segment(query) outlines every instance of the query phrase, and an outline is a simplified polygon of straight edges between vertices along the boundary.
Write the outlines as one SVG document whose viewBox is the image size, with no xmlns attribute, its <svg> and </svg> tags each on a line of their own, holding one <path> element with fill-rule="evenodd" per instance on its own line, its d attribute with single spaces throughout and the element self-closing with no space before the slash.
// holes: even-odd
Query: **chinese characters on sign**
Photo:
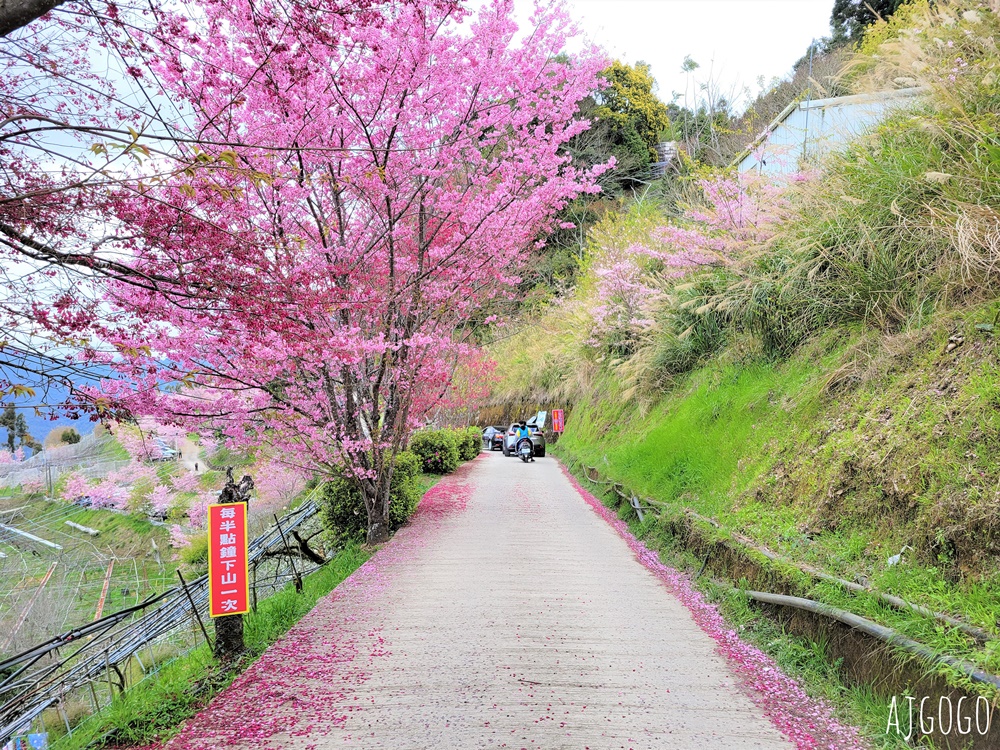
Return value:
<svg viewBox="0 0 1000 750">
<path fill-rule="evenodd" d="M 210 617 L 247 613 L 249 608 L 248 540 L 247 533 L 247 505 L 239 503 L 213 504 L 208 507 L 209 559 L 209 585 Z"/>
<path fill-rule="evenodd" d="M 553 431 L 557 433 L 562 433 L 564 430 L 564 410 L 560 409 L 554 409 L 552 412 L 552 423 Z"/>
</svg>

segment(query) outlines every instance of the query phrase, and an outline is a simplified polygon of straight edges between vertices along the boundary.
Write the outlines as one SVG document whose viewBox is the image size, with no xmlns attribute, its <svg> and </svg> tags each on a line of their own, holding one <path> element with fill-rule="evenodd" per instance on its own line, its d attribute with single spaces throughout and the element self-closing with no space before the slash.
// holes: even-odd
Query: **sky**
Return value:
<svg viewBox="0 0 1000 750">
<path fill-rule="evenodd" d="M 588 36 L 611 55 L 630 63 L 645 61 L 651 65 L 661 99 L 669 102 L 674 91 L 681 93 L 679 104 L 683 102 L 686 87 L 689 104 L 693 104 L 695 85 L 712 79 L 724 93 L 739 92 L 748 87 L 754 96 L 759 90 L 758 79 L 761 75 L 766 81 L 789 74 L 794 63 L 805 54 L 811 41 L 829 34 L 829 19 L 834 0 L 566 0 L 571 13 Z M 528 18 L 534 0 L 515 0 L 518 16 Z M 688 55 L 701 67 L 689 76 L 680 70 Z"/>
</svg>

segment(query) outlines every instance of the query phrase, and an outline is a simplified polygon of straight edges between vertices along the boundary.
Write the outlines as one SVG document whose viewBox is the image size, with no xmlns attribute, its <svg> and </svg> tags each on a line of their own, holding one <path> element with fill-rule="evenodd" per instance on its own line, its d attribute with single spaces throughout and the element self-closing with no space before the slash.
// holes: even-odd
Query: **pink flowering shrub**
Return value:
<svg viewBox="0 0 1000 750">
<path fill-rule="evenodd" d="M 178 493 L 195 493 L 201 490 L 201 484 L 198 475 L 189 472 L 185 472 L 178 476 L 172 477 L 171 481 L 174 491 Z"/>
<path fill-rule="evenodd" d="M 650 311 L 663 293 L 656 280 L 645 272 L 640 261 L 643 256 L 651 257 L 646 248 L 634 245 L 628 249 L 632 253 L 594 269 L 597 301 L 590 309 L 593 325 L 589 342 L 592 346 L 605 347 L 627 354 L 636 334 L 651 325 Z"/>
<path fill-rule="evenodd" d="M 770 241 L 788 210 L 782 186 L 754 176 L 735 177 L 716 175 L 697 182 L 703 200 L 690 206 L 679 220 L 644 225 L 641 239 L 622 246 L 604 242 L 595 249 L 591 269 L 593 291 L 588 303 L 592 326 L 587 344 L 596 349 L 622 355 L 632 354 L 641 337 L 654 323 L 654 311 L 662 307 L 677 284 L 699 270 L 726 267 Z"/>
<path fill-rule="evenodd" d="M 253 514 L 263 513 L 268 514 L 278 511 L 303 490 L 306 480 L 299 471 L 273 458 L 268 458 L 257 463 L 250 472 L 254 478 L 256 491 L 256 498 L 250 509 Z"/>
<path fill-rule="evenodd" d="M 159 512 L 165 510 L 172 497 L 172 492 L 169 486 L 160 485 L 158 475 L 153 467 L 132 462 L 107 474 L 99 481 L 90 480 L 75 471 L 67 477 L 61 494 L 65 501 L 72 502 L 82 496 L 90 497 L 93 502 L 93 507 L 120 510 L 139 509 L 149 503 L 154 511 Z"/>
<path fill-rule="evenodd" d="M 156 515 L 161 516 L 166 514 L 175 496 L 171 488 L 166 485 L 157 485 L 150 494 L 148 500 L 151 511 Z"/>
<path fill-rule="evenodd" d="M 90 491 L 90 483 L 87 478 L 73 471 L 68 477 L 65 483 L 62 495 L 65 500 L 71 502 L 82 496 L 87 496 Z"/>
<path fill-rule="evenodd" d="M 193 528 L 200 529 L 204 528 L 207 521 L 208 507 L 211 503 L 215 502 L 215 498 L 208 494 L 200 494 L 190 502 L 187 512 L 190 524 Z"/>
<path fill-rule="evenodd" d="M 191 543 L 190 537 L 186 534 L 183 528 L 177 524 L 171 525 L 170 534 L 170 546 L 177 549 L 190 545 Z"/>
<path fill-rule="evenodd" d="M 780 223 L 789 212 L 784 185 L 752 174 L 746 174 L 735 177 L 718 175 L 697 181 L 704 201 L 700 204 L 689 206 L 681 222 L 660 227 L 655 233 L 656 238 L 670 249 L 670 265 L 680 272 L 708 265 L 725 265 L 764 245 L 774 236 Z"/>
<path fill-rule="evenodd" d="M 0 450 L 0 467 L 6 467 L 12 464 L 18 463 L 24 460 L 24 453 L 23 448 L 19 448 L 13 453 L 6 449 Z"/>
<path fill-rule="evenodd" d="M 28 495 L 42 493 L 45 488 L 45 484 L 40 480 L 28 480 L 21 483 L 21 489 L 23 493 Z"/>
<path fill-rule="evenodd" d="M 89 489 L 89 495 L 92 499 L 92 507 L 119 510 L 125 510 L 128 504 L 129 494 L 128 488 L 108 479 L 104 479 Z"/>
<path fill-rule="evenodd" d="M 113 428 L 112 433 L 128 454 L 134 461 L 141 462 L 154 460 L 162 458 L 162 453 L 153 438 L 153 431 L 145 431 L 129 426 L 118 425 Z"/>
</svg>

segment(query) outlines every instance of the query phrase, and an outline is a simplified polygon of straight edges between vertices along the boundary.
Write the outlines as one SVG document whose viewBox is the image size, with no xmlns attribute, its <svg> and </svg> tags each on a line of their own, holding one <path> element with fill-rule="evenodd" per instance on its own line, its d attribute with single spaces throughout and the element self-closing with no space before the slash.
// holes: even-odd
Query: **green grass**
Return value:
<svg viewBox="0 0 1000 750">
<path fill-rule="evenodd" d="M 573 413 L 573 422 L 560 442 L 562 448 L 585 462 L 604 470 L 612 466 L 614 478 L 641 492 L 669 502 L 694 504 L 707 514 L 729 511 L 733 492 L 749 486 L 767 466 L 765 446 L 786 431 L 791 409 L 808 393 L 816 393 L 820 364 L 803 359 L 783 365 L 761 363 L 747 367 L 732 366 L 706 369 L 695 374 L 681 394 L 668 397 L 647 414 L 641 414 L 633 405 L 610 397 L 578 406 Z M 600 392 L 615 392 L 610 381 Z"/>
<path fill-rule="evenodd" d="M 999 305 L 991 303 L 939 316 L 919 330 L 887 338 L 859 330 L 827 332 L 784 360 L 733 364 L 719 358 L 692 373 L 647 409 L 625 397 L 611 377 L 597 381 L 592 396 L 575 405 L 556 452 L 661 503 L 666 517 L 689 507 L 791 559 L 957 617 L 996 633 L 1000 599 L 1000 467 L 994 459 L 1000 444 L 1000 388 L 997 383 L 1000 341 L 976 326 L 993 319 Z M 983 647 L 925 617 L 889 608 L 873 595 L 850 593 L 835 585 L 817 582 L 797 572 L 781 571 L 781 578 L 800 588 L 802 594 L 885 624 L 943 654 L 964 658 L 1000 675 L 1000 640 Z M 874 707 L 875 714 L 860 722 L 871 727 L 886 717 L 882 700 L 844 687 L 840 706 Z M 761 622 L 762 637 L 776 657 L 806 646 L 779 638 Z M 638 532 L 662 551 L 676 544 L 649 519 Z M 981 691 L 954 671 L 939 670 L 953 685 Z M 905 544 L 914 547 L 897 567 L 886 564 Z M 945 347 L 958 334 L 965 343 L 949 352 Z"/>
<path fill-rule="evenodd" d="M 421 473 L 416 478 L 421 495 L 422 496 L 442 479 L 442 475 Z"/>
<path fill-rule="evenodd" d="M 226 467 L 232 467 L 235 469 L 253 464 L 256 459 L 256 450 L 235 451 L 226 447 L 220 447 L 211 455 L 211 461 L 214 466 L 219 467 L 218 471 L 223 474 Z"/>
<path fill-rule="evenodd" d="M 369 558 L 370 553 L 356 545 L 339 552 L 327 565 L 304 579 L 304 591 L 299 595 L 291 585 L 260 603 L 257 611 L 244 617 L 244 633 L 248 654 L 237 671 L 223 671 L 204 645 L 162 667 L 158 672 L 116 698 L 110 706 L 77 726 L 72 736 L 65 736 L 52 744 L 53 750 L 73 750 L 106 745 L 139 745 L 166 739 L 178 731 L 181 723 L 192 716 L 315 606 L 321 597 L 325 596 Z"/>
<path fill-rule="evenodd" d="M 109 559 L 114 558 L 115 563 L 103 610 L 105 614 L 137 603 L 147 596 L 175 583 L 174 570 L 176 563 L 170 563 L 169 532 L 166 528 L 152 524 L 145 517 L 97 509 L 74 508 L 39 497 L 26 497 L 19 494 L 3 500 L 3 507 L 27 507 L 12 525 L 61 546 L 61 552 L 38 546 L 34 555 L 30 551 L 34 545 L 15 541 L 19 546 L 0 544 L 0 548 L 8 556 L 0 568 L 8 586 L 22 585 L 13 603 L 23 605 L 55 559 L 60 561 L 43 593 L 55 599 L 48 606 L 52 619 L 28 622 L 38 631 L 22 630 L 19 637 L 42 640 L 65 626 L 94 619 Z M 91 537 L 66 525 L 67 520 L 101 531 L 99 537 Z M 154 541 L 159 551 L 161 564 L 157 564 L 152 547 Z M 7 611 L 11 625 L 14 617 Z"/>
</svg>

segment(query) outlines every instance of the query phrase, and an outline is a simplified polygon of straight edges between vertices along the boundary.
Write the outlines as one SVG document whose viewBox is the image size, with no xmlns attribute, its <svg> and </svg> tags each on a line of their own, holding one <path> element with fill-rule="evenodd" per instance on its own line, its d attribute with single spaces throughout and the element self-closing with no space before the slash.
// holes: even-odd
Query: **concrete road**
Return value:
<svg viewBox="0 0 1000 750">
<path fill-rule="evenodd" d="M 697 750 L 794 747 L 745 694 L 712 640 L 693 620 L 691 614 L 636 557 L 622 538 L 588 506 L 551 457 L 529 464 L 495 453 L 482 456 L 433 489 L 415 520 L 306 618 L 186 728 L 170 747 L 393 748 L 644 748 Z"/>
</svg>

